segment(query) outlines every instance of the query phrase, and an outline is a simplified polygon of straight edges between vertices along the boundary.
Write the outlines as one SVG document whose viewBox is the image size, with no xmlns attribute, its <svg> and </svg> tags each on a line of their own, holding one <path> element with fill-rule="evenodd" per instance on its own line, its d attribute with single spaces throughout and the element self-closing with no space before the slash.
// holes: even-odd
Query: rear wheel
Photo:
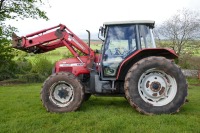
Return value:
<svg viewBox="0 0 200 133">
<path fill-rule="evenodd" d="M 179 68 L 171 61 L 163 57 L 150 57 L 143 59 L 138 62 L 132 66 L 126 76 L 125 83 L 125 91 L 126 97 L 128 100 L 131 106 L 136 108 L 139 112 L 146 114 L 169 114 L 173 113 L 178 112 L 180 107 L 184 104 L 187 94 L 187 84 L 184 76 Z"/>
<path fill-rule="evenodd" d="M 41 93 L 41 99 L 43 103 L 43 104 L 47 110 L 47 111 L 54 112 L 68 112 L 75 111 L 80 107 L 82 102 L 83 102 L 84 96 L 84 92 L 83 87 L 80 82 L 73 74 L 69 73 L 63 73 L 57 73 L 53 74 L 44 82 L 43 87 Z"/>
</svg>

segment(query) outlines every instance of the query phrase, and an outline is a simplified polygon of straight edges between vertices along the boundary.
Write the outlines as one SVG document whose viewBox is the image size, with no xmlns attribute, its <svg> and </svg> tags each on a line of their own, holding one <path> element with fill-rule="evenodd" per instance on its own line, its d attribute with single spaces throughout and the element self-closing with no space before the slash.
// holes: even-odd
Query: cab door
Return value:
<svg viewBox="0 0 200 133">
<path fill-rule="evenodd" d="M 116 76 L 119 65 L 126 57 L 133 53 L 137 50 L 137 40 L 136 29 L 136 25 L 132 25 L 128 24 L 130 25 L 112 25 L 108 27 L 103 49 L 102 58 L 102 62 L 101 66 L 102 70 L 102 74 L 103 78 L 115 78 Z"/>
</svg>

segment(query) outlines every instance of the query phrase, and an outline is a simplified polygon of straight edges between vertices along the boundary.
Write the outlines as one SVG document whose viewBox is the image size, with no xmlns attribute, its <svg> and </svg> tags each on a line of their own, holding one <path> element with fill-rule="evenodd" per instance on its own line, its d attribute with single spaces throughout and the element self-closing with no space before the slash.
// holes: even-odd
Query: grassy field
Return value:
<svg viewBox="0 0 200 133">
<path fill-rule="evenodd" d="M 66 47 L 61 47 L 59 48 L 58 48 L 52 51 L 40 54 L 39 55 L 29 54 L 28 55 L 26 58 L 30 59 L 32 61 L 39 56 L 44 56 L 53 63 L 61 59 L 66 59 L 66 56 L 71 53 L 69 51 Z M 101 48 L 101 44 L 99 44 L 93 45 L 95 44 L 91 45 L 91 48 L 94 50 L 100 50 Z M 25 52 L 21 52 L 20 50 L 20 52 L 25 54 Z M 17 58 L 19 57 L 15 57 L 15 61 Z"/>
<path fill-rule="evenodd" d="M 42 84 L 24 84 L 18 85 L 0 86 L 0 133 L 16 133 L 14 132 L 23 133 L 29 133 L 33 132 L 42 133 L 51 133 L 70 132 L 75 133 L 84 132 L 88 133 L 93 132 L 110 132 L 114 133 L 129 132 L 137 132 L 141 133 L 145 132 L 154 133 L 164 132 L 171 133 L 173 132 L 196 133 L 200 132 L 200 103 L 199 105 L 200 97 L 200 81 L 193 79 L 189 79 L 189 97 L 188 95 L 189 102 L 182 107 L 179 113 L 172 115 L 166 115 L 148 116 L 140 114 L 130 107 L 127 101 L 122 97 L 109 98 L 107 97 L 96 97 L 92 96 L 90 100 L 84 103 L 83 104 L 79 111 L 75 112 L 58 114 L 52 113 L 48 113 L 42 105 L 39 96 L 40 88 Z"/>
</svg>

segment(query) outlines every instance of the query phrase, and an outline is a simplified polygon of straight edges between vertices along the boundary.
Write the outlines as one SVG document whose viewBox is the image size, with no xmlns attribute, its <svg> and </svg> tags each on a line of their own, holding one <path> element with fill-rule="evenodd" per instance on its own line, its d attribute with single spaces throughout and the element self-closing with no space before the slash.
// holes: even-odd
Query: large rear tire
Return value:
<svg viewBox="0 0 200 133">
<path fill-rule="evenodd" d="M 41 92 L 41 99 L 43 104 L 47 110 L 47 111 L 52 112 L 67 112 L 76 111 L 81 105 L 84 99 L 84 91 L 83 87 L 78 79 L 74 75 L 70 73 L 66 73 L 62 72 L 63 73 L 55 73 L 48 77 L 46 81 L 44 83 Z"/>
<path fill-rule="evenodd" d="M 124 88 L 126 97 L 132 107 L 136 108 L 136 110 L 144 114 L 149 114 L 147 115 L 156 114 L 170 114 L 178 112 L 180 108 L 184 103 L 186 99 L 187 93 L 187 85 L 186 80 L 180 68 L 175 65 L 174 62 L 163 57 L 149 57 L 141 60 L 136 63 L 131 67 L 126 76 Z"/>
</svg>

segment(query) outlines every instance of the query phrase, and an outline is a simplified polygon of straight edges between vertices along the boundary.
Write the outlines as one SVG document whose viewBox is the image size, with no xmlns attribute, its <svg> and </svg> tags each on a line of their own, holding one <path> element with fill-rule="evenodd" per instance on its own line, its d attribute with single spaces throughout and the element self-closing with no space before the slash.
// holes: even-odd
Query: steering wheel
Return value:
<svg viewBox="0 0 200 133">
<path fill-rule="evenodd" d="M 123 54 L 123 58 L 124 58 L 136 49 L 136 47 L 135 45 L 132 49 L 124 51 Z"/>
<path fill-rule="evenodd" d="M 115 48 L 115 52 L 114 55 L 122 55 L 119 49 L 120 48 Z"/>
</svg>

